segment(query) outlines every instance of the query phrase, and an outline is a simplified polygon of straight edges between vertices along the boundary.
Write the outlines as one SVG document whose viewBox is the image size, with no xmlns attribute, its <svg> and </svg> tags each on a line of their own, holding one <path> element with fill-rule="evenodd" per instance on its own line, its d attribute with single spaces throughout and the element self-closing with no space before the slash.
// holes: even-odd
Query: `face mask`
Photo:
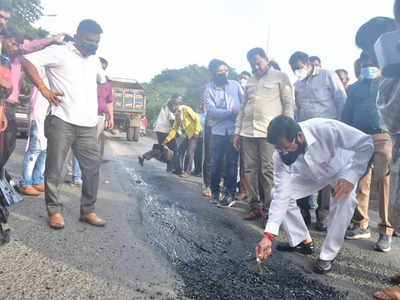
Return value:
<svg viewBox="0 0 400 300">
<path fill-rule="evenodd" d="M 87 56 L 94 55 L 96 54 L 98 47 L 98 45 L 96 44 L 85 42 L 79 42 L 79 47 Z"/>
<path fill-rule="evenodd" d="M 289 166 L 293 164 L 297 159 L 299 155 L 305 152 L 306 144 L 304 143 L 302 144 L 298 143 L 297 138 L 296 139 L 296 143 L 298 146 L 296 151 L 294 152 L 289 152 L 285 155 L 281 152 L 279 152 L 279 154 L 282 160 L 285 164 Z"/>
<path fill-rule="evenodd" d="M 214 81 L 216 85 L 224 85 L 228 83 L 228 81 L 226 73 L 217 73 L 214 78 Z"/>
<path fill-rule="evenodd" d="M 240 80 L 240 84 L 243 89 L 247 84 L 247 80 L 243 78 L 241 79 Z"/>
<path fill-rule="evenodd" d="M 295 75 L 299 81 L 304 80 L 306 77 L 307 79 L 308 73 L 305 67 L 304 68 L 296 70 L 295 71 L 294 73 Z"/>
<path fill-rule="evenodd" d="M 371 79 L 369 80 L 376 79 L 379 75 L 379 69 L 376 67 L 366 67 L 361 69 L 361 74 L 364 79 Z"/>
</svg>

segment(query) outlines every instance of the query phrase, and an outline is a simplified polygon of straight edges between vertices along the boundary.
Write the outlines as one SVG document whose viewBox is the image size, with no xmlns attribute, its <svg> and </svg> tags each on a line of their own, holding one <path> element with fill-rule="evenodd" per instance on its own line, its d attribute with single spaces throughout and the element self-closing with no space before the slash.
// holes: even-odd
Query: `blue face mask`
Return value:
<svg viewBox="0 0 400 300">
<path fill-rule="evenodd" d="M 361 74 L 364 79 L 371 79 L 369 80 L 376 79 L 379 75 L 379 69 L 376 67 L 366 67 L 361 69 Z"/>
</svg>

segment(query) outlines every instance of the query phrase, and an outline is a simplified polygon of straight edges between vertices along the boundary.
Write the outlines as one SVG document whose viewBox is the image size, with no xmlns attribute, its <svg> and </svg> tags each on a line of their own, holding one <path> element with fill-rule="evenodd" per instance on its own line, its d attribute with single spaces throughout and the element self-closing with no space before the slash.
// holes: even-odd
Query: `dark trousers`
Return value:
<svg viewBox="0 0 400 300">
<path fill-rule="evenodd" d="M 213 195 L 218 195 L 219 193 L 221 174 L 223 166 L 225 166 L 225 177 L 224 184 L 226 188 L 229 195 L 234 196 L 236 191 L 236 187 L 238 166 L 238 157 L 239 153 L 234 147 L 232 143 L 232 136 L 224 136 L 212 135 L 211 138 L 211 190 Z M 225 165 L 224 162 L 224 155 L 225 157 Z"/>
<path fill-rule="evenodd" d="M 199 137 L 197 140 L 197 144 L 194 159 L 194 173 L 196 174 L 200 174 L 202 173 L 203 165 L 203 145 L 204 139 L 203 137 Z"/>
<path fill-rule="evenodd" d="M 211 156 L 210 152 L 211 142 L 211 131 L 212 127 L 208 125 L 206 125 L 204 131 L 204 152 L 203 173 L 203 179 L 205 187 L 210 187 L 211 183 Z M 208 120 L 206 120 L 206 124 L 209 124 Z"/>
<path fill-rule="evenodd" d="M 45 134 L 48 140 L 45 175 L 45 199 L 49 216 L 62 211 L 62 205 L 59 200 L 59 185 L 62 181 L 62 174 L 63 168 L 67 154 L 71 147 L 78 160 L 82 173 L 82 180 L 83 180 L 80 211 L 81 215 L 94 212 L 98 189 L 99 181 L 99 176 L 100 160 L 97 137 L 97 127 L 83 127 L 70 124 L 52 115 L 46 118 L 45 125 Z"/>
<path fill-rule="evenodd" d="M 16 105 L 10 104 L 6 104 L 6 116 L 8 123 L 6 130 L 2 134 L 3 151 L 1 153 L 0 162 L 0 166 L 3 167 L 7 162 L 11 155 L 15 149 L 16 146 L 17 130 L 16 118 L 15 117 Z"/>
<path fill-rule="evenodd" d="M 312 196 L 308 196 L 297 200 L 297 204 L 300 209 L 302 215 L 305 222 L 308 227 L 312 223 L 310 210 L 311 209 L 314 207 L 313 203 Z"/>
<path fill-rule="evenodd" d="M 169 143 L 165 145 L 177 155 L 177 144 L 175 139 L 169 142 Z M 168 133 L 156 132 L 157 136 L 158 143 L 161 144 L 165 139 L 168 135 Z M 174 164 L 176 164 L 176 160 L 172 160 L 168 162 L 167 163 L 167 171 L 170 171 L 175 170 L 177 166 Z"/>
<path fill-rule="evenodd" d="M 178 148 L 178 160 L 179 168 L 182 172 L 191 173 L 193 167 L 194 157 L 197 145 L 197 137 L 196 137 L 189 138 L 185 138 L 181 143 Z"/>
<path fill-rule="evenodd" d="M 330 185 L 329 185 L 324 188 L 318 192 L 318 197 L 317 199 L 318 207 L 316 211 L 317 222 L 324 225 L 327 225 L 329 212 L 330 203 L 332 191 L 332 189 Z"/>
</svg>

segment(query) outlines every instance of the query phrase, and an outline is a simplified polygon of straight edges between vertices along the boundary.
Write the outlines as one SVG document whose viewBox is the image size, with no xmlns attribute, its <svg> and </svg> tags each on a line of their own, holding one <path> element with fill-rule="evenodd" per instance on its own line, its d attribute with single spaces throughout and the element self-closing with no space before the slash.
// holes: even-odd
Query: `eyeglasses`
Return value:
<svg viewBox="0 0 400 300">
<path fill-rule="evenodd" d="M 292 146 L 296 139 L 296 137 L 294 137 L 292 141 L 291 141 L 289 146 L 285 147 L 280 148 L 282 147 L 277 148 L 279 147 L 275 147 L 276 151 L 279 153 L 291 152 L 290 151 Z"/>
</svg>

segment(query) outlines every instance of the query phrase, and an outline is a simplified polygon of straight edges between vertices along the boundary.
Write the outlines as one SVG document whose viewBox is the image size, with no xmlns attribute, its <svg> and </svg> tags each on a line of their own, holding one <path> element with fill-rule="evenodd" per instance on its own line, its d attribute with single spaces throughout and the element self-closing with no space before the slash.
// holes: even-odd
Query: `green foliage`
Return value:
<svg viewBox="0 0 400 300">
<path fill-rule="evenodd" d="M 15 27 L 24 34 L 30 35 L 33 39 L 40 39 L 48 36 L 48 32 L 42 28 L 36 29 L 31 24 L 38 20 L 42 16 L 42 12 L 43 8 L 41 7 L 40 0 L 13 0 L 12 4 L 13 8 L 11 15 L 10 25 Z M 31 83 L 25 78 L 21 90 L 21 94 L 28 95 L 30 94 Z"/>
<path fill-rule="evenodd" d="M 183 97 L 183 104 L 190 106 L 196 110 L 200 103 L 203 97 L 203 93 L 206 86 L 211 79 L 210 73 L 206 67 L 195 65 L 190 65 L 180 69 L 168 69 L 163 71 L 152 79 L 150 83 L 143 85 L 146 91 L 147 101 L 146 116 L 149 122 L 151 128 L 156 120 L 160 111 L 162 105 L 168 101 L 174 93 L 180 93 Z M 237 79 L 238 75 L 234 69 L 231 69 L 229 79 Z"/>
</svg>

